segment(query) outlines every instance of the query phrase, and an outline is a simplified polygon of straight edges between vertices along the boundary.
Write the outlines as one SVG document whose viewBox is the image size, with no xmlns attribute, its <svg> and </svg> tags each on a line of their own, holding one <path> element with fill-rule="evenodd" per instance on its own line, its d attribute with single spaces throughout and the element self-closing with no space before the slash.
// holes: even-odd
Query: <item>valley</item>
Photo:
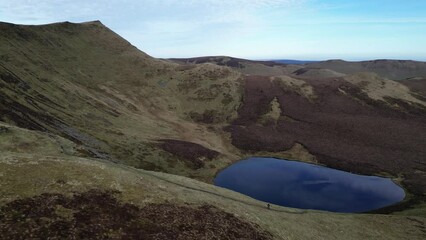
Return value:
<svg viewBox="0 0 426 240">
<path fill-rule="evenodd" d="M 52 227 L 60 217 L 72 223 L 69 212 L 80 211 L 78 206 L 67 204 L 83 196 L 82 204 L 96 204 L 84 198 L 85 194 L 104 197 L 121 208 L 131 209 L 131 216 L 141 216 L 141 211 L 162 214 L 166 212 L 175 217 L 194 210 L 187 220 L 188 236 L 181 235 L 186 239 L 199 239 L 208 224 L 196 225 L 199 215 L 206 212 L 227 220 L 222 229 L 209 237 L 224 237 L 220 231 L 233 232 L 228 235 L 261 239 L 304 239 L 308 238 L 347 239 L 373 238 L 378 239 L 421 239 L 425 237 L 426 193 L 426 112 L 425 63 L 389 60 L 357 63 L 346 63 L 330 61 L 295 65 L 265 61 L 253 61 L 229 57 L 204 57 L 192 59 L 156 59 L 141 51 L 99 22 L 95 21 L 78 24 L 67 22 L 34 26 L 0 23 L 0 197 L 0 234 L 23 226 L 13 225 L 16 216 L 7 212 L 11 205 L 21 209 L 20 202 L 59 198 L 50 219 Z M 340 214 L 275 206 L 268 210 L 265 203 L 231 191 L 213 186 L 213 180 L 218 172 L 240 160 L 252 156 L 274 157 L 312 163 L 359 174 L 389 177 L 405 189 L 407 198 L 399 204 L 368 214 Z M 127 236 L 113 225 L 110 230 L 99 228 L 99 239 Z M 166 217 L 150 222 L 136 222 L 134 226 L 164 226 Z M 161 238 L 162 231 L 141 233 L 156 239 Z M 27 214 L 23 217 L 35 222 L 40 215 Z M 116 222 L 119 216 L 107 211 L 106 216 Z M 116 198 L 104 195 L 110 191 L 117 192 Z M 168 233 L 181 234 L 171 226 Z M 239 232 L 234 229 L 242 227 L 247 232 Z M 41 234 L 43 230 L 35 229 L 33 234 Z M 129 224 L 135 219 L 128 217 Z"/>
</svg>

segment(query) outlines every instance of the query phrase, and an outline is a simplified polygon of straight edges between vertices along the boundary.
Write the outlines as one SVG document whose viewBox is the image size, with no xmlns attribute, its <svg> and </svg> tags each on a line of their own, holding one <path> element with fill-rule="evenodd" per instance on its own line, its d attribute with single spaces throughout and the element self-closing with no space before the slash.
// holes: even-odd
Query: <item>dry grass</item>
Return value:
<svg viewBox="0 0 426 240">
<path fill-rule="evenodd" d="M 358 73 L 344 77 L 345 80 L 361 88 L 371 99 L 378 100 L 386 101 L 386 98 L 390 98 L 397 99 L 404 101 L 421 105 L 426 107 L 426 102 L 413 96 L 413 94 L 408 87 L 398 82 L 381 78 L 377 74 L 369 73 Z"/>
<path fill-rule="evenodd" d="M 311 211 L 303 211 L 275 206 L 268 210 L 265 204 L 237 193 L 183 177 L 134 169 L 130 167 L 80 158 L 61 156 L 41 156 L 21 154 L 7 154 L 0 157 L 0 205 L 4 206 L 9 202 L 17 199 L 36 196 L 44 193 L 59 194 L 70 196 L 76 192 L 80 193 L 95 189 L 117 191 L 122 192 L 120 199 L 124 203 L 129 203 L 142 208 L 151 203 L 171 203 L 180 205 L 187 204 L 191 207 L 209 204 L 216 208 L 229 213 L 242 221 L 258 225 L 262 231 L 267 231 L 271 233 L 274 239 L 356 239 L 364 238 L 371 239 L 421 239 L 425 234 L 422 229 L 423 218 L 397 216 L 352 214 L 336 214 Z M 411 219 L 417 220 L 415 224 Z"/>
</svg>

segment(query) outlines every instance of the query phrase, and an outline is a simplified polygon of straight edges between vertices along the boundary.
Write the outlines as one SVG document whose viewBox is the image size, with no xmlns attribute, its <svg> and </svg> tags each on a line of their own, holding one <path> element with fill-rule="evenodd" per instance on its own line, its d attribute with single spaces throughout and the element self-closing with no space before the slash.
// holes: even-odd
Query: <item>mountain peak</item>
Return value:
<svg viewBox="0 0 426 240">
<path fill-rule="evenodd" d="M 87 25 L 96 25 L 105 27 L 105 25 L 99 20 L 95 20 L 91 21 L 83 22 L 80 24 Z"/>
</svg>

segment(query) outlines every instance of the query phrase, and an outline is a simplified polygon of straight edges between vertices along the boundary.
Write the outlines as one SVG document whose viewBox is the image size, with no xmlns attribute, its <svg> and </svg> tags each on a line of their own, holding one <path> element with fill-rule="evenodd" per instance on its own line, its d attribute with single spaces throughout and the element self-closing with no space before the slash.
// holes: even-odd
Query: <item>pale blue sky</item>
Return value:
<svg viewBox="0 0 426 240">
<path fill-rule="evenodd" d="M 270 59 L 275 58 L 312 60 L 341 58 L 348 60 L 355 60 L 385 58 L 426 60 L 426 0 L 268 0 L 113 0 L 105 1 L 95 0 L 0 0 L 0 21 L 24 24 L 41 24 L 62 21 L 81 22 L 93 20 L 99 20 L 143 51 L 155 57 L 189 57 L 209 55 L 226 55 L 254 59 Z"/>
</svg>

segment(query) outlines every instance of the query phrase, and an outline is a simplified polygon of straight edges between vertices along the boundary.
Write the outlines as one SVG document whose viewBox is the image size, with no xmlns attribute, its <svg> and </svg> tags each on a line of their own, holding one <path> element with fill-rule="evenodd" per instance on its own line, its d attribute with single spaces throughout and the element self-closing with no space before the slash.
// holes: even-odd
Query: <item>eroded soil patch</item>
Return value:
<svg viewBox="0 0 426 240">
<path fill-rule="evenodd" d="M 205 160 L 212 160 L 218 156 L 219 156 L 219 152 L 206 148 L 198 144 L 190 142 L 175 140 L 167 139 L 163 139 L 165 140 L 161 140 L 160 147 L 164 150 L 178 157 L 183 160 L 187 166 L 193 169 L 197 169 L 202 168 L 205 164 Z"/>
<path fill-rule="evenodd" d="M 179 206 L 171 204 L 149 204 L 141 208 L 131 204 L 120 202 L 117 198 L 118 192 L 92 190 L 87 192 L 74 195 L 70 198 L 60 194 L 43 194 L 38 196 L 13 201 L 0 208 L 0 235 L 5 239 L 270 239 L 271 235 L 266 232 L 259 231 L 255 225 L 243 221 L 230 214 L 209 205 L 200 206 L 195 208 L 187 206 Z"/>
</svg>

